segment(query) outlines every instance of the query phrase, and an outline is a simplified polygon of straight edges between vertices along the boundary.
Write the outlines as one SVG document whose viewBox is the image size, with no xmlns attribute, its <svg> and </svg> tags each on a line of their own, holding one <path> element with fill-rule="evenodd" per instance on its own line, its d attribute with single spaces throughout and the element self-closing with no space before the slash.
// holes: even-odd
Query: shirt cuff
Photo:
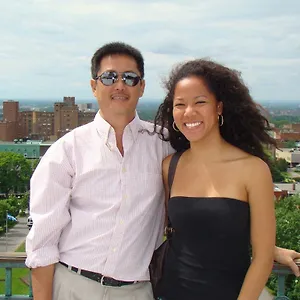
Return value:
<svg viewBox="0 0 300 300">
<path fill-rule="evenodd" d="M 47 247 L 43 248 L 33 251 L 27 251 L 27 257 L 25 261 L 26 266 L 29 268 L 33 268 L 42 267 L 57 263 L 60 259 L 59 252 L 57 247 L 53 246 L 54 247 Z"/>
</svg>

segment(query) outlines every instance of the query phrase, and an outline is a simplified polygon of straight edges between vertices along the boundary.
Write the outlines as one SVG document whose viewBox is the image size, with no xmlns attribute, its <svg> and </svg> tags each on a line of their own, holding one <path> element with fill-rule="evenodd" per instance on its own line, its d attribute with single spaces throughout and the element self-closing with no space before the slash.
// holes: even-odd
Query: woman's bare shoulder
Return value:
<svg viewBox="0 0 300 300">
<path fill-rule="evenodd" d="M 267 184 L 271 184 L 272 182 L 272 176 L 271 171 L 267 163 L 261 159 L 255 156 L 251 155 L 249 155 L 249 157 L 244 161 L 243 168 L 243 175 L 247 183 L 247 187 L 252 186 L 257 187 L 261 185 L 263 186 Z"/>
</svg>

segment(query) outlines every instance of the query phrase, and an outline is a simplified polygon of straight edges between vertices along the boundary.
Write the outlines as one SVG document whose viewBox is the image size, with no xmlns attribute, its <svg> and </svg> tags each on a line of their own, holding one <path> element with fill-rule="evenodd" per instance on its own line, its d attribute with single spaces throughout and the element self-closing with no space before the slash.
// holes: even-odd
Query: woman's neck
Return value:
<svg viewBox="0 0 300 300">
<path fill-rule="evenodd" d="M 219 133 L 217 133 L 209 136 L 196 142 L 191 142 L 190 145 L 190 152 L 191 158 L 194 158 L 201 161 L 206 162 L 219 160 L 219 159 L 224 153 L 224 148 L 228 145 L 226 141 L 223 139 Z"/>
</svg>

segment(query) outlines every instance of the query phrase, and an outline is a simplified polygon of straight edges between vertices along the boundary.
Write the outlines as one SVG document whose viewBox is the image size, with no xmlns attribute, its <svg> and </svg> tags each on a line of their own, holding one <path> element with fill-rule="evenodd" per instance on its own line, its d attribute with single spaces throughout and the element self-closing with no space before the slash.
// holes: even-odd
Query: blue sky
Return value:
<svg viewBox="0 0 300 300">
<path fill-rule="evenodd" d="M 286 100 L 293 101 L 300 100 L 300 0 L 183 0 L 179 1 L 117 0 L 13 0 L 0 0 L 0 98 L 12 99 L 33 98 L 61 99 L 65 96 L 75 96 L 79 99 L 93 99 L 89 86 L 90 74 L 90 59 L 96 49 L 108 41 L 124 41 L 140 49 L 145 57 L 146 79 L 147 86 L 144 98 L 161 99 L 164 94 L 161 82 L 175 63 L 192 58 L 209 57 L 241 71 L 243 77 L 256 101 L 269 100 Z"/>
</svg>

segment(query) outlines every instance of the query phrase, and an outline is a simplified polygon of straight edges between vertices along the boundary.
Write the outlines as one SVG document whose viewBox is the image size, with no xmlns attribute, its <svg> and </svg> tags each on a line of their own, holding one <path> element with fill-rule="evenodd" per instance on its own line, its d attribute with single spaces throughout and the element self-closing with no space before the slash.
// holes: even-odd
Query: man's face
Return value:
<svg viewBox="0 0 300 300">
<path fill-rule="evenodd" d="M 108 82 L 103 80 L 103 84 L 100 78 L 96 80 L 91 80 L 91 85 L 93 93 L 97 100 L 103 117 L 116 116 L 122 116 L 133 119 L 135 115 L 135 111 L 139 98 L 143 95 L 145 84 L 144 80 L 140 80 L 135 86 L 128 86 L 122 79 L 122 74 L 125 72 L 133 72 L 139 76 L 141 75 L 138 70 L 136 61 L 129 56 L 123 55 L 111 55 L 103 58 L 100 63 L 100 67 L 97 76 L 99 76 L 105 72 L 110 72 L 104 74 L 110 74 L 114 71 L 117 75 L 117 80 L 113 83 L 108 81 L 110 85 L 104 85 Z"/>
</svg>

